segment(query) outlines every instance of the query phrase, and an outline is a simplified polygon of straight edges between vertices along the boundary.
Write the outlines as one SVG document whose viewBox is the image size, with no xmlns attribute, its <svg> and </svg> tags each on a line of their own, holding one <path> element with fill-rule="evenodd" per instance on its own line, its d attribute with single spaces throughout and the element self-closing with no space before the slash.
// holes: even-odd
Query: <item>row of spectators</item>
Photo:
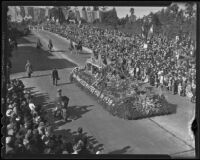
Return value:
<svg viewBox="0 0 200 160">
<path fill-rule="evenodd" d="M 65 25 L 67 24 L 59 25 L 50 23 L 46 23 L 43 27 L 45 29 L 58 34 L 71 40 L 77 43 L 82 42 L 83 46 L 87 47 L 93 50 L 95 58 L 101 55 L 104 64 L 108 64 L 115 70 L 111 69 L 110 71 L 112 76 L 118 77 L 118 75 L 121 79 L 128 78 L 137 78 L 138 80 L 142 80 L 156 86 L 166 86 L 174 94 L 178 94 L 182 96 L 186 95 L 194 100 L 196 87 L 196 66 L 194 60 L 194 44 L 190 38 L 185 35 L 180 39 L 175 38 L 170 40 L 165 37 L 161 35 L 154 35 L 146 42 L 141 36 L 137 35 L 128 35 L 121 32 L 117 30 L 113 30 L 98 28 L 91 25 L 81 25 L 81 28 L 75 24 Z M 145 43 L 147 43 L 148 47 L 147 49 L 143 48 Z M 109 81 L 109 78 L 106 80 Z"/>
<path fill-rule="evenodd" d="M 62 135 L 57 135 L 54 133 L 52 128 L 48 121 L 47 114 L 41 105 L 37 105 L 34 101 L 34 97 L 25 87 L 22 81 L 18 79 L 14 79 L 7 83 L 7 100 L 6 104 L 1 104 L 6 106 L 6 125 L 7 129 L 6 140 L 6 153 L 9 154 L 70 154 L 91 154 L 95 152 L 92 147 L 87 141 L 87 136 L 83 134 L 83 128 L 78 128 L 77 134 L 73 135 L 73 138 L 69 141 L 62 137 Z"/>
</svg>

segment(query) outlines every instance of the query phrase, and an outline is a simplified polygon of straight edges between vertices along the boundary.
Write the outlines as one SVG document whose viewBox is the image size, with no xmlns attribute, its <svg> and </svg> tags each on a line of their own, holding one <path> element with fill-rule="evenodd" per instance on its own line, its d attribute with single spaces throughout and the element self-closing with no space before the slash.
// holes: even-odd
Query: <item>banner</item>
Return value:
<svg viewBox="0 0 200 160">
<path fill-rule="evenodd" d="M 76 79 L 81 85 L 90 91 L 90 93 L 91 93 L 102 100 L 104 102 L 109 105 L 115 106 L 114 105 L 113 101 L 114 102 L 110 97 L 109 97 L 100 92 L 100 91 L 91 85 L 89 84 L 85 81 L 81 79 L 78 75 L 74 74 L 71 76 Z"/>
<path fill-rule="evenodd" d="M 149 30 L 148 34 L 148 38 L 151 38 L 153 35 L 153 23 Z"/>
</svg>

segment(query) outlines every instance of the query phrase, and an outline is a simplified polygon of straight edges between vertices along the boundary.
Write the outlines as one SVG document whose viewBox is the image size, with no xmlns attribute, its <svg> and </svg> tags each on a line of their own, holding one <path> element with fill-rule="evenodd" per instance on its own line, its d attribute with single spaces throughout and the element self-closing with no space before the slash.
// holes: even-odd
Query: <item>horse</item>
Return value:
<svg viewBox="0 0 200 160">
<path fill-rule="evenodd" d="M 56 101 L 56 107 L 53 111 L 54 117 L 62 117 L 63 120 L 67 121 L 69 116 L 68 109 L 69 98 L 65 96 L 62 96 L 60 100 Z"/>
</svg>

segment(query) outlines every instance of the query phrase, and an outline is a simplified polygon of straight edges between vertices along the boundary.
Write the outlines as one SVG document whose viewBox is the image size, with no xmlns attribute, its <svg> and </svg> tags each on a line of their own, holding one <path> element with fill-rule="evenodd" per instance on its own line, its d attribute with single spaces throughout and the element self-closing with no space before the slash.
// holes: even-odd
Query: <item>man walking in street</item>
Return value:
<svg viewBox="0 0 200 160">
<path fill-rule="evenodd" d="M 25 69 L 27 73 L 29 78 L 31 78 L 31 74 L 33 73 L 32 65 L 28 59 L 27 62 L 25 66 Z"/>
<path fill-rule="evenodd" d="M 53 85 L 56 85 L 57 87 L 57 82 L 59 79 L 59 77 L 58 72 L 56 68 L 54 68 L 52 72 Z"/>
</svg>

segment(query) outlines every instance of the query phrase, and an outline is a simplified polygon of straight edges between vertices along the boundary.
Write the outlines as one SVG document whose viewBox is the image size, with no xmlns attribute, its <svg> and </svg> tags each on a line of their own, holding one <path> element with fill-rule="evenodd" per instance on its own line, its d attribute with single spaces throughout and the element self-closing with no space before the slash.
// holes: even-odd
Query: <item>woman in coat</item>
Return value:
<svg viewBox="0 0 200 160">
<path fill-rule="evenodd" d="M 25 66 L 25 69 L 27 73 L 29 78 L 30 78 L 32 73 L 33 73 L 33 70 L 32 65 L 28 59 L 27 62 Z"/>
</svg>

